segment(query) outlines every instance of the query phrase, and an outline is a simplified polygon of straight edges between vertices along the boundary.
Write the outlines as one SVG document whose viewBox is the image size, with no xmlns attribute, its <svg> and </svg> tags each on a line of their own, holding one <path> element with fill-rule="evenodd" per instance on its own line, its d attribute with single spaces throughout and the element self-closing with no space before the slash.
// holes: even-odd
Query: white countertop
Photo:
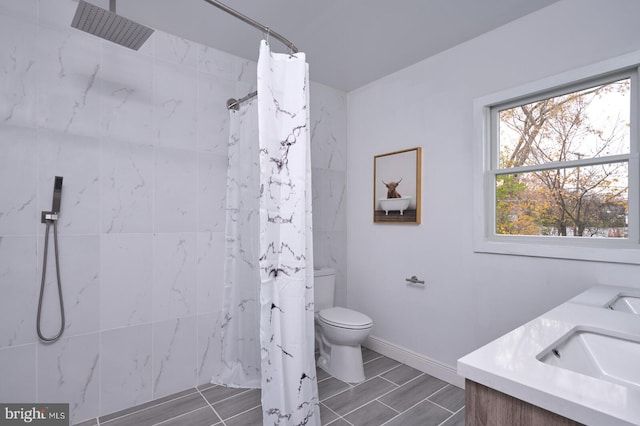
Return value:
<svg viewBox="0 0 640 426">
<path fill-rule="evenodd" d="M 640 296 L 640 289 L 612 286 L 596 286 L 524 325 L 514 330 L 458 360 L 458 374 L 466 378 L 504 393 L 587 425 L 640 425 L 640 389 L 613 383 L 541 362 L 536 357 L 561 337 L 576 327 L 588 327 L 640 337 L 640 315 L 610 310 L 603 308 L 620 293 L 629 295 Z M 631 368 L 640 369 L 640 358 Z"/>
</svg>

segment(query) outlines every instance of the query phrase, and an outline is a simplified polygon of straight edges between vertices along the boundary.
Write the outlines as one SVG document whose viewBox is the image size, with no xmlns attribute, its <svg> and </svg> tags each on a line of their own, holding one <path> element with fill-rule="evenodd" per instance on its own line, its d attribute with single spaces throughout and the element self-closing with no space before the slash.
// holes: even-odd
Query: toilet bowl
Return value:
<svg viewBox="0 0 640 426">
<path fill-rule="evenodd" d="M 331 307 L 319 311 L 316 315 L 316 340 L 320 355 L 317 362 L 318 366 L 337 379 L 350 383 L 358 383 L 365 380 L 361 346 L 368 336 L 373 325 L 372 320 L 366 315 L 356 311 L 340 307 Z"/>
</svg>

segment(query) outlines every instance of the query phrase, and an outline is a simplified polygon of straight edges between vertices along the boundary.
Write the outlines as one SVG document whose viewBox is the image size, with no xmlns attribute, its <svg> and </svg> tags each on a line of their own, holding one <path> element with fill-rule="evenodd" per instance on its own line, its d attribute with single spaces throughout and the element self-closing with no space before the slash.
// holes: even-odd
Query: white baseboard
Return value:
<svg viewBox="0 0 640 426">
<path fill-rule="evenodd" d="M 370 349 L 383 355 L 421 371 L 458 387 L 464 389 L 464 377 L 458 375 L 456 368 L 427 357 L 373 336 L 369 336 L 363 345 Z"/>
</svg>

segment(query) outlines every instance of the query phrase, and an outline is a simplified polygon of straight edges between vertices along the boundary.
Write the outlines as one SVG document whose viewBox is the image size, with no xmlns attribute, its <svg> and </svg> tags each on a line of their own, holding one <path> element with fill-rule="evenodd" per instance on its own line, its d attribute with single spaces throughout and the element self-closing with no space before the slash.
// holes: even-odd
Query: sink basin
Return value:
<svg viewBox="0 0 640 426">
<path fill-rule="evenodd" d="M 638 365 L 640 358 L 640 337 L 634 337 L 619 335 L 606 331 L 582 328 L 578 327 L 569 332 L 537 356 L 538 360 L 548 364 L 573 371 L 599 379 L 640 390 L 640 369 Z"/>
<path fill-rule="evenodd" d="M 640 297 L 628 295 L 620 294 L 614 299 L 605 306 L 612 310 L 626 312 L 636 314 L 640 314 Z"/>
</svg>

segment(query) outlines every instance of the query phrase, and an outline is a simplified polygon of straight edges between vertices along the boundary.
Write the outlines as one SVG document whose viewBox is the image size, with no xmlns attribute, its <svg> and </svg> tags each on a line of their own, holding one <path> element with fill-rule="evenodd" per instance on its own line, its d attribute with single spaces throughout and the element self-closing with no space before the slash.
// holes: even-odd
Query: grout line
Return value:
<svg viewBox="0 0 640 426">
<path fill-rule="evenodd" d="M 324 405 L 325 408 L 336 415 L 336 416 L 341 417 L 338 413 L 333 410 L 326 405 L 322 403 L 319 404 Z"/>
<path fill-rule="evenodd" d="M 453 413 L 446 419 L 441 423 L 437 426 L 444 426 L 447 421 L 448 421 L 462 411 L 465 407 L 463 404 L 463 407 L 462 407 L 455 412 L 451 412 Z"/>
<path fill-rule="evenodd" d="M 216 401 L 210 404 L 217 404 L 219 403 L 228 401 L 230 399 L 248 392 L 252 390 L 254 390 L 254 388 L 246 388 L 244 391 L 236 393 L 236 394 L 226 397 L 220 400 Z M 217 385 L 219 386 L 226 387 L 222 385 L 221 385 Z M 203 396 L 205 399 L 206 401 L 206 397 Z M 211 388 L 206 388 L 209 389 Z M 256 388 L 259 389 L 261 388 Z"/>
<path fill-rule="evenodd" d="M 408 412 L 417 406 L 426 401 L 435 405 L 439 406 L 428 399 L 430 397 L 425 397 L 425 398 L 417 402 L 413 405 L 409 407 L 396 416 L 391 419 L 390 419 L 381 425 L 379 426 L 382 426 L 401 415 Z M 449 412 L 451 411 L 449 410 L 445 410 Z M 448 418 L 451 417 L 450 415 Z"/>
<path fill-rule="evenodd" d="M 337 424 L 337 422 L 341 420 L 351 426 L 355 426 L 350 422 L 343 417 L 342 416 L 338 416 L 338 418 L 334 419 L 334 420 L 327 424 L 327 426 L 331 426 L 332 425 Z"/>
<path fill-rule="evenodd" d="M 319 401 L 322 403 L 333 397 L 343 393 L 352 389 L 352 387 L 351 387 L 340 390 L 336 391 L 336 392 L 325 397 L 321 400 Z"/>
<path fill-rule="evenodd" d="M 380 373 L 375 376 L 372 377 L 381 377 L 382 379 L 381 375 L 384 374 L 388 373 L 398 367 L 399 366 L 395 366 L 387 370 L 381 371 Z"/>
<path fill-rule="evenodd" d="M 445 410 L 450 413 L 454 414 L 456 413 L 449 409 L 429 399 L 429 397 L 426 399 L 431 403 Z"/>
<path fill-rule="evenodd" d="M 396 412 L 397 414 L 401 414 L 402 413 L 389 405 L 383 402 L 378 399 L 373 400 L 376 401 L 381 404 Z"/>
<path fill-rule="evenodd" d="M 185 416 L 194 414 L 195 412 L 200 410 L 207 407 L 203 406 L 195 409 L 191 411 L 178 415 L 162 421 L 158 423 L 155 423 L 151 426 L 159 426 L 176 419 L 178 419 Z"/>
<path fill-rule="evenodd" d="M 332 378 L 332 376 L 327 376 L 329 377 L 326 377 L 322 379 L 319 379 L 321 380 L 316 379 L 318 384 L 319 383 L 320 383 L 329 379 L 330 378 Z"/>
<path fill-rule="evenodd" d="M 446 385 L 432 394 L 431 396 L 435 395 L 441 392 L 445 389 L 450 386 L 453 386 L 449 384 L 448 384 Z"/>
<path fill-rule="evenodd" d="M 402 386 L 380 375 L 381 376 L 375 376 L 380 378 L 397 387 L 398 388 Z M 411 382 L 409 381 L 405 382 L 407 383 Z"/>
<path fill-rule="evenodd" d="M 381 426 L 387 425 L 387 424 L 395 419 L 396 419 L 400 416 L 401 416 L 402 413 L 400 413 L 398 414 L 385 422 L 380 425 Z"/>
<path fill-rule="evenodd" d="M 446 385 L 441 388 L 437 390 L 430 394 L 427 398 L 430 398 L 435 395 L 441 391 L 448 386 Z M 447 410 L 450 411 L 452 410 Z"/>
<path fill-rule="evenodd" d="M 384 356 L 380 354 L 379 355 L 381 356 L 378 356 L 369 360 L 365 362 L 363 362 L 363 365 L 365 365 L 371 362 L 381 358 Z"/>
<path fill-rule="evenodd" d="M 205 400 L 216 414 L 219 418 L 221 420 L 222 424 L 226 426 L 226 420 L 232 419 L 236 417 L 246 413 L 256 408 L 261 407 L 261 404 L 259 404 L 239 413 L 236 414 L 225 419 L 217 412 L 213 406 L 213 403 L 209 403 L 209 401 L 201 394 Z M 244 394 L 256 389 L 251 388 L 247 388 L 246 390 L 233 395 L 216 402 L 214 403 L 216 404 L 227 401 L 236 397 Z M 222 386 L 221 384 L 216 386 Z"/>
<path fill-rule="evenodd" d="M 248 409 L 244 411 L 238 413 L 234 415 L 227 418 L 228 419 L 223 419 L 223 422 L 226 426 L 226 423 L 224 423 L 225 420 L 230 420 L 247 413 L 252 410 L 257 409 L 255 408 L 261 407 L 261 403 L 260 405 L 255 406 Z"/>
<path fill-rule="evenodd" d="M 431 400 L 430 398 L 438 394 L 448 387 L 454 385 L 448 384 L 439 390 L 431 394 L 427 399 L 434 404 L 454 414 L 455 414 L 463 408 L 464 408 L 465 405 L 463 404 L 462 408 L 458 409 L 457 411 L 453 411 L 444 406 L 437 403 Z"/>
<path fill-rule="evenodd" d="M 452 414 L 440 423 L 439 422 L 438 426 L 444 426 L 451 418 L 455 416 L 455 413 L 452 413 Z"/>
<path fill-rule="evenodd" d="M 178 400 L 188 397 L 196 393 L 197 392 L 191 392 L 181 396 L 169 399 L 163 402 L 151 405 L 150 406 L 133 411 L 108 419 L 110 420 L 105 421 L 105 425 L 115 420 L 121 419 L 134 414 L 137 413 L 153 409 Z M 112 413 L 105 416 L 112 415 L 118 413 Z M 147 402 L 150 403 L 156 400 L 152 400 Z M 99 421 L 99 418 L 96 419 Z"/>
<path fill-rule="evenodd" d="M 361 405 L 348 412 L 343 415 L 343 417 L 352 413 L 362 408 L 368 404 L 374 402 L 374 401 L 381 402 L 378 400 L 399 388 L 397 387 L 396 387 L 374 398 L 367 401 Z M 366 381 L 371 380 L 380 376 L 375 376 L 370 379 Z M 396 411 L 398 410 L 393 410 Z"/>
</svg>

